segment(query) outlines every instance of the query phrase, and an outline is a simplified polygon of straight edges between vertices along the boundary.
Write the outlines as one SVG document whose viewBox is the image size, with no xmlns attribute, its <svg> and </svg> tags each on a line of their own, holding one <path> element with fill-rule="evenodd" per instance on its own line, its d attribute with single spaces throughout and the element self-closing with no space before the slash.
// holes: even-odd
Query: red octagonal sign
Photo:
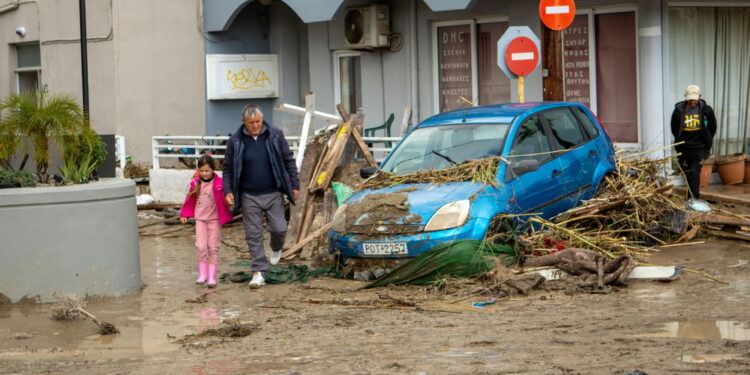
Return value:
<svg viewBox="0 0 750 375">
<path fill-rule="evenodd" d="M 553 30 L 562 30 L 568 27 L 572 22 L 575 16 L 576 10 L 575 4 L 573 0 L 540 0 L 539 12 L 542 22 L 549 28 Z"/>
<path fill-rule="evenodd" d="M 513 39 L 508 45 L 505 52 L 505 62 L 509 70 L 513 73 L 519 76 L 525 76 L 531 73 L 537 65 L 539 60 L 539 52 L 534 42 L 529 38 L 521 36 Z"/>
</svg>

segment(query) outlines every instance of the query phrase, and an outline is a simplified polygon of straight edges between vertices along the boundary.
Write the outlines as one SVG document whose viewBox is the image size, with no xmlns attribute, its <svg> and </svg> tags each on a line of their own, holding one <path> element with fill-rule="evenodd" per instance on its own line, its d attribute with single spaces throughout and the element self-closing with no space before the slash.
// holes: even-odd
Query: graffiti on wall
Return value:
<svg viewBox="0 0 750 375">
<path fill-rule="evenodd" d="M 226 78 L 230 85 L 230 90 L 247 90 L 256 87 L 264 88 L 268 85 L 272 85 L 271 81 L 264 70 L 260 70 L 256 73 L 252 68 L 246 68 L 236 72 L 232 71 L 231 69 L 227 70 Z"/>
<path fill-rule="evenodd" d="M 278 66 L 278 55 L 270 54 L 218 54 L 206 56 L 207 92 L 209 100 L 267 98 L 279 97 L 280 76 Z"/>
</svg>

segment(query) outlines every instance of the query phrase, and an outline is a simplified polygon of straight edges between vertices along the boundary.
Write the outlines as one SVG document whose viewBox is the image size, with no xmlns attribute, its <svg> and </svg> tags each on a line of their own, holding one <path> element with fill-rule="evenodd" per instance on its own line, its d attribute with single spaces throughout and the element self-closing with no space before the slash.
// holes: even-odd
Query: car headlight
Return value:
<svg viewBox="0 0 750 375">
<path fill-rule="evenodd" d="M 347 222 L 346 217 L 346 212 L 347 204 L 341 204 L 335 212 L 332 219 L 331 226 L 331 230 L 340 233 L 344 233 L 346 230 L 346 226 Z"/>
<path fill-rule="evenodd" d="M 424 229 L 424 231 L 434 231 L 460 227 L 467 221 L 471 205 L 469 200 L 460 200 L 443 205 L 430 219 Z"/>
</svg>

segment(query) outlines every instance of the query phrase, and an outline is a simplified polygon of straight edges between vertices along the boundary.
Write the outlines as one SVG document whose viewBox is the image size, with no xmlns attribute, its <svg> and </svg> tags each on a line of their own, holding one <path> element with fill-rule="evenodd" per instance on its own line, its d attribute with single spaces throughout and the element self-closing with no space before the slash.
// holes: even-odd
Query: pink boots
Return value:
<svg viewBox="0 0 750 375">
<path fill-rule="evenodd" d="M 199 273 L 199 277 L 195 282 L 196 284 L 201 285 L 205 283 L 207 281 L 208 277 L 208 263 L 204 262 L 199 262 L 198 265 Z"/>
<path fill-rule="evenodd" d="M 208 288 L 214 288 L 216 285 L 216 278 L 217 266 L 218 265 L 209 263 L 207 267 L 208 267 Z"/>
<path fill-rule="evenodd" d="M 199 262 L 198 266 L 199 272 L 199 277 L 196 281 L 196 284 L 201 285 L 208 282 L 208 288 L 214 288 L 216 285 L 216 278 L 217 266 L 218 265 L 204 262 Z"/>
</svg>

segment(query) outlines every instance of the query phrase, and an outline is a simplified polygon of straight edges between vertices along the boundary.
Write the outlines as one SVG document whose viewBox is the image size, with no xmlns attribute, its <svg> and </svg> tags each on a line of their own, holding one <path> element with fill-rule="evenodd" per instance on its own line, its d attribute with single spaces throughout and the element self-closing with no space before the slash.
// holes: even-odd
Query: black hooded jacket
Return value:
<svg viewBox="0 0 750 375">
<path fill-rule="evenodd" d="M 294 157 L 283 133 L 280 129 L 270 125 L 264 121 L 263 125 L 265 130 L 270 133 L 266 145 L 271 164 L 271 168 L 278 190 L 287 195 L 290 202 L 295 204 L 292 191 L 300 189 L 300 183 Z M 242 124 L 235 133 L 230 137 L 225 151 L 223 169 L 223 184 L 225 194 L 235 194 L 234 216 L 240 212 L 241 199 L 238 195 L 241 175 L 243 170 L 242 156 L 244 151 L 244 145 L 240 137 L 243 131 Z"/>
<path fill-rule="evenodd" d="M 704 148 L 708 154 L 712 147 L 713 139 L 717 130 L 717 122 L 712 108 L 701 98 L 698 103 L 701 122 L 701 131 L 703 144 L 685 144 L 677 147 L 688 148 Z M 674 137 L 675 143 L 683 141 L 683 131 L 684 117 L 687 107 L 687 101 L 682 101 L 675 104 L 675 108 L 671 118 L 671 130 Z"/>
</svg>

